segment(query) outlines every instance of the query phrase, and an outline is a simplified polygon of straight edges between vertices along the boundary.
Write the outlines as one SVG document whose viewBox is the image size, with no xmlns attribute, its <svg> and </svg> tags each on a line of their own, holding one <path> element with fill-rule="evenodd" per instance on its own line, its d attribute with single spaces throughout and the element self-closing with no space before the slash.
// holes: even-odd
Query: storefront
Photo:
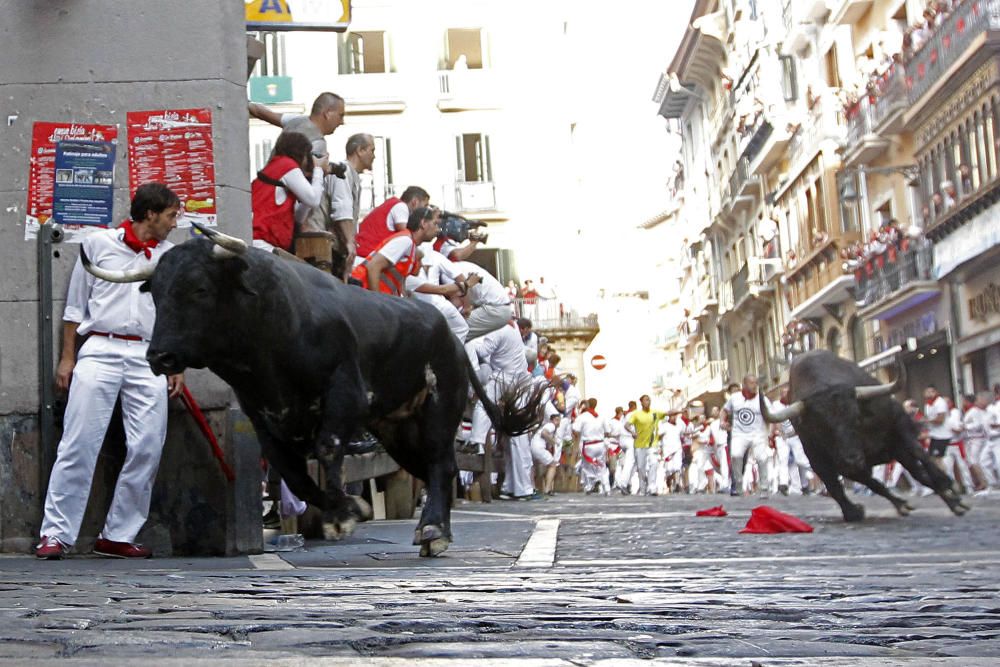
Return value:
<svg viewBox="0 0 1000 667">
<path fill-rule="evenodd" d="M 956 306 L 959 334 L 955 347 L 961 373 L 963 392 L 968 393 L 991 388 L 1000 381 L 1000 264 L 1000 258 L 991 253 L 990 257 L 975 261 L 975 266 L 964 272 L 964 282 L 956 282 L 954 287 L 957 295 Z"/>
</svg>

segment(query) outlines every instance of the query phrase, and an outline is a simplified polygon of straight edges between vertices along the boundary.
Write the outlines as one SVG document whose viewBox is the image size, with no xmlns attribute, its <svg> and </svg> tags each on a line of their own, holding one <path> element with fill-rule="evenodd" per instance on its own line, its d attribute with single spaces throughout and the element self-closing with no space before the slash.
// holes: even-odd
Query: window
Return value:
<svg viewBox="0 0 1000 667">
<path fill-rule="evenodd" d="M 370 173 L 361 175 L 362 190 L 361 194 L 360 207 L 362 211 L 370 210 L 392 196 L 393 190 L 391 139 L 387 137 L 373 136 L 375 147 L 375 159 Z"/>
<path fill-rule="evenodd" d="M 796 101 L 798 94 L 795 61 L 791 56 L 782 56 L 780 59 L 782 71 L 782 88 L 784 100 L 788 102 Z"/>
<path fill-rule="evenodd" d="M 457 174 L 456 180 L 462 182 L 492 182 L 493 178 L 490 157 L 490 140 L 488 135 L 482 134 L 463 134 L 456 137 Z"/>
<path fill-rule="evenodd" d="M 460 28 L 449 28 L 446 35 L 446 56 L 445 69 L 456 69 L 456 63 L 459 63 L 458 68 L 462 68 L 462 62 L 467 69 L 482 69 L 486 63 L 484 47 L 485 35 L 483 30 L 479 28 L 468 29 Z"/>
<path fill-rule="evenodd" d="M 253 74 L 257 76 L 286 76 L 287 66 L 285 48 L 285 33 L 269 32 L 259 32 L 256 37 L 264 44 L 264 53 L 256 65 Z"/>
<path fill-rule="evenodd" d="M 256 173 L 265 167 L 269 160 L 273 146 L 272 140 L 268 139 L 264 139 L 254 145 L 253 173 L 252 178 L 256 178 Z"/>
<path fill-rule="evenodd" d="M 391 66 L 387 35 L 384 31 L 360 31 L 349 33 L 341 37 L 341 49 L 340 74 L 383 73 L 394 71 Z"/>
<path fill-rule="evenodd" d="M 841 84 L 838 67 L 838 61 L 835 47 L 831 47 L 825 56 L 826 80 L 828 86 L 834 88 L 840 88 Z"/>
</svg>

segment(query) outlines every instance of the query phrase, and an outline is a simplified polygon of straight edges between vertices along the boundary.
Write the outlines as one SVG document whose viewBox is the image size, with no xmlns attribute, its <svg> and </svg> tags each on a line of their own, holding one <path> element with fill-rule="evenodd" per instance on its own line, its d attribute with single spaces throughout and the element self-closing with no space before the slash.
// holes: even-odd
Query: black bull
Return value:
<svg viewBox="0 0 1000 667">
<path fill-rule="evenodd" d="M 526 401 L 523 386 L 516 400 L 501 400 L 502 409 L 487 399 L 462 347 L 437 309 L 423 302 L 384 295 L 345 285 L 307 264 L 284 260 L 217 232 L 206 231 L 212 240 L 194 238 L 165 253 L 154 270 L 146 273 L 102 272 L 83 258 L 88 270 L 103 278 L 118 281 L 149 280 L 140 288 L 152 292 L 157 315 L 147 357 L 155 374 L 175 374 L 187 368 L 207 367 L 229 384 L 255 428 L 263 453 L 297 496 L 322 510 L 324 533 L 329 540 L 351 532 L 358 520 L 370 519 L 370 508 L 360 499 L 343 493 L 341 481 L 343 447 L 361 427 L 368 427 L 402 468 L 427 483 L 427 497 L 414 537 L 422 555 L 439 555 L 451 541 L 450 517 L 452 484 L 457 471 L 453 443 L 468 398 L 469 380 L 498 430 L 511 434 L 523 432 L 537 422 L 540 391 Z M 308 455 L 315 455 L 323 465 L 327 487 L 324 493 L 306 472 Z"/>
<path fill-rule="evenodd" d="M 957 516 L 969 509 L 954 490 L 952 481 L 931 459 L 919 444 L 917 425 L 898 402 L 889 396 L 902 385 L 902 367 L 895 383 L 883 386 L 856 365 L 825 350 L 815 350 L 796 357 L 789 372 L 790 405 L 782 410 L 772 411 L 767 408 L 761 391 L 760 405 L 765 420 L 774 423 L 790 418 L 811 466 L 841 508 L 845 521 L 858 521 L 864 518 L 864 507 L 847 500 L 840 476 L 859 482 L 890 501 L 901 515 L 906 515 L 914 508 L 871 476 L 871 467 L 894 460 L 905 468 L 919 482 L 935 491 Z"/>
</svg>

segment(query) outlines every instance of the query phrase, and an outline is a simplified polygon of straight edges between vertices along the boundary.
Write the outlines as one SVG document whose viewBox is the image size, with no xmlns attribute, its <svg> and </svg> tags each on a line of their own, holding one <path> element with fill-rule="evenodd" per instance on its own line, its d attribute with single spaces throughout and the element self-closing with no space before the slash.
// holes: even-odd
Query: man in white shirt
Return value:
<svg viewBox="0 0 1000 667">
<path fill-rule="evenodd" d="M 359 219 L 361 186 L 360 174 L 371 169 L 375 156 L 375 145 L 373 135 L 362 133 L 350 136 L 345 146 L 346 158 L 345 162 L 346 170 L 343 178 L 332 175 L 326 177 L 325 182 L 326 191 L 330 199 L 329 232 L 333 233 L 337 244 L 336 253 L 344 258 L 343 264 L 344 270 L 343 280 L 347 281 L 347 276 L 353 267 L 356 254 L 355 238 Z"/>
<path fill-rule="evenodd" d="M 708 426 L 710 437 L 712 461 L 715 469 L 716 485 L 719 492 L 724 492 L 730 488 L 730 471 L 728 447 L 728 440 L 729 434 L 722 426 L 720 418 L 720 410 L 718 406 L 714 406 L 710 412 L 710 418 Z"/>
<path fill-rule="evenodd" d="M 505 388 L 517 383 L 530 381 L 520 336 L 514 323 L 510 322 L 496 331 L 466 343 L 466 350 L 475 371 L 483 382 L 490 400 L 497 401 Z M 536 500 L 531 472 L 532 464 L 529 434 L 510 438 L 506 461 L 506 473 L 500 495 Z M 484 446 L 490 429 L 490 420 L 480 401 L 473 410 L 473 424 L 469 442 Z"/>
<path fill-rule="evenodd" d="M 632 493 L 632 479 L 635 475 L 635 462 L 634 437 L 630 431 L 625 428 L 626 416 L 623 407 L 616 407 L 614 416 L 609 425 L 612 431 L 612 436 L 616 438 L 620 451 L 618 456 L 614 479 L 614 487 L 624 495 Z"/>
<path fill-rule="evenodd" d="M 965 493 L 973 493 L 974 487 L 969 466 L 966 457 L 966 445 L 964 439 L 964 427 L 961 409 L 949 401 L 949 410 L 945 422 L 948 426 L 951 436 L 949 444 L 940 462 L 946 474 L 954 480 L 961 482 Z"/>
<path fill-rule="evenodd" d="M 985 485 L 979 492 L 989 493 L 989 488 L 1000 488 L 1000 426 L 994 408 L 999 404 L 993 403 L 993 395 L 988 391 L 980 391 L 976 395 L 974 404 L 963 417 L 966 447 L 970 461 Z"/>
<path fill-rule="evenodd" d="M 748 454 L 756 461 L 760 478 L 759 484 L 762 495 L 766 495 L 769 488 L 768 465 L 772 453 L 768 440 L 768 427 L 761 414 L 759 403 L 757 378 L 753 375 L 748 375 L 743 378 L 742 390 L 731 395 L 724 407 L 722 413 L 723 424 L 731 429 L 731 457 L 733 486 L 730 492 L 735 496 L 741 488 L 748 488 L 743 482 L 745 458 Z M 770 402 L 764 397 L 766 403 L 770 408 Z"/>
<path fill-rule="evenodd" d="M 328 157 L 329 153 L 325 137 L 331 134 L 342 125 L 345 111 L 345 100 L 340 96 L 331 92 L 322 92 L 314 101 L 309 115 L 275 112 L 258 103 L 249 102 L 248 111 L 251 116 L 282 128 L 288 132 L 297 132 L 305 135 L 313 144 L 313 154 L 317 159 Z"/>
<path fill-rule="evenodd" d="M 602 495 L 610 495 L 610 479 L 607 461 L 607 445 L 605 439 L 609 431 L 607 424 L 596 412 L 597 400 L 592 398 L 581 403 L 581 409 L 572 426 L 575 444 L 579 447 L 580 457 L 580 482 L 585 492 L 590 493 L 596 490 Z"/>
<path fill-rule="evenodd" d="M 940 460 L 945 454 L 953 433 L 947 422 L 949 409 L 945 398 L 939 394 L 935 386 L 931 385 L 924 390 L 925 405 L 923 411 L 925 423 L 927 427 L 930 439 L 929 453 L 940 466 Z"/>
<path fill-rule="evenodd" d="M 470 262 L 461 261 L 454 264 L 466 275 L 478 274 L 481 280 L 476 286 L 470 288 L 468 298 L 473 308 L 467 319 L 470 329 L 467 340 L 471 340 L 505 326 L 514 316 L 513 306 L 503 285 L 493 276 L 484 269 Z M 522 357 L 524 356 L 522 343 Z"/>
<path fill-rule="evenodd" d="M 183 374 L 165 378 L 153 375 L 145 356 L 156 316 L 151 294 L 140 292 L 140 283 L 109 283 L 88 273 L 78 259 L 70 281 L 63 318 L 63 349 L 56 377 L 58 389 L 68 392 L 63 434 L 49 481 L 36 556 L 45 559 L 61 559 L 77 539 L 90 493 L 96 463 L 115 404 L 120 394 L 125 427 L 127 452 L 103 529 L 95 545 L 95 554 L 121 558 L 149 558 L 151 550 L 133 542 L 147 518 L 155 476 L 166 435 L 168 394 L 175 397 L 183 390 Z M 110 270 L 142 269 L 157 262 L 172 245 L 167 239 L 181 209 L 178 196 L 161 183 L 146 183 L 137 189 L 131 205 L 131 218 L 118 227 L 87 235 L 80 247 L 94 266 Z M 85 339 L 77 353 L 77 336 Z"/>
</svg>

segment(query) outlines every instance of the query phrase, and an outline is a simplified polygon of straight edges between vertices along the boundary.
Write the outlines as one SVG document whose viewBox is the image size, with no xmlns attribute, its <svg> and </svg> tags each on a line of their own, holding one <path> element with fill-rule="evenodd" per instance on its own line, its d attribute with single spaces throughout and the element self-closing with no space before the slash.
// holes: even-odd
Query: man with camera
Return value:
<svg viewBox="0 0 1000 667">
<path fill-rule="evenodd" d="M 405 189 L 400 197 L 391 197 L 372 210 L 360 223 L 355 240 L 357 257 L 362 258 L 367 256 L 372 252 L 389 236 L 405 230 L 410 215 L 419 208 L 425 208 L 429 206 L 430 195 L 422 187 L 410 186 Z"/>
<path fill-rule="evenodd" d="M 441 234 L 434 244 L 434 250 L 440 253 L 453 262 L 464 261 L 469 259 L 481 243 L 486 244 L 489 235 L 478 228 L 487 226 L 485 222 L 470 220 L 464 217 L 448 211 L 442 211 Z M 465 241 L 469 242 L 463 245 Z"/>
</svg>

